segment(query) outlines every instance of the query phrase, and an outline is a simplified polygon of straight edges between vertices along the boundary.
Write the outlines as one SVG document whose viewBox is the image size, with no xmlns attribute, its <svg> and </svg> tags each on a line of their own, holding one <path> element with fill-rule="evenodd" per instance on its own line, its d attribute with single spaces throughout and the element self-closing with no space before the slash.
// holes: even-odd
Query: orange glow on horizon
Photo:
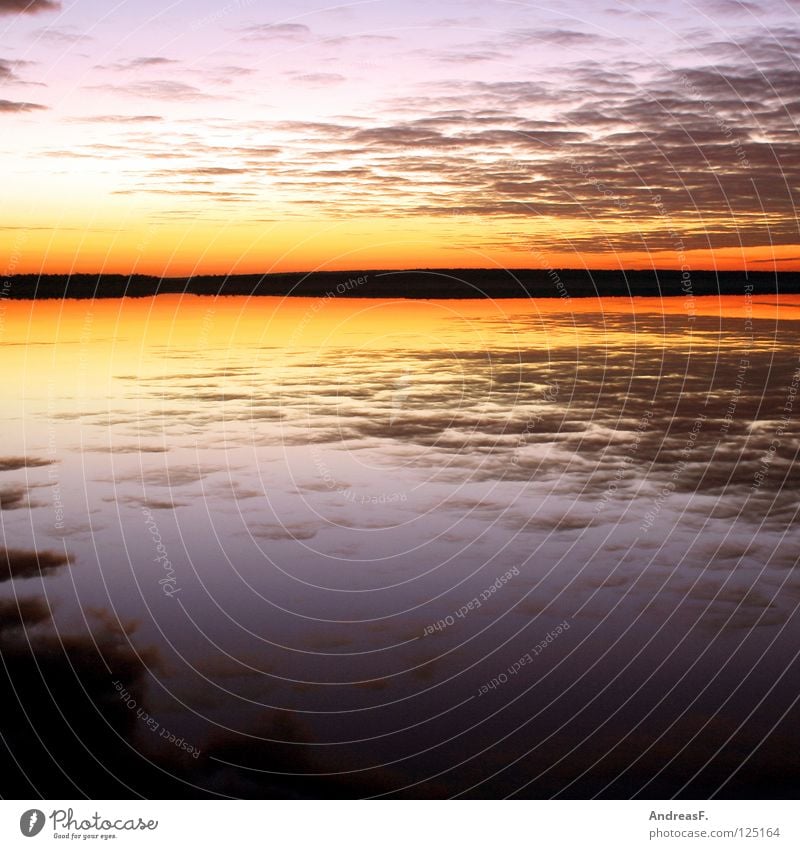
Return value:
<svg viewBox="0 0 800 849">
<path fill-rule="evenodd" d="M 763 246 L 692 250 L 679 257 L 674 251 L 596 251 L 572 252 L 494 247 L 483 249 L 449 243 L 445 233 L 437 231 L 435 221 L 426 232 L 425 222 L 392 227 L 386 222 L 372 222 L 362 229 L 355 225 L 309 227 L 308 222 L 277 225 L 262 229 L 242 225 L 227 229 L 198 224 L 190 229 L 168 226 L 151 232 L 143 228 L 94 231 L 23 229 L 0 238 L 0 267 L 8 277 L 14 274 L 140 274 L 169 277 L 333 270 L 440 268 L 565 268 L 607 270 L 674 269 L 733 271 L 800 271 L 800 245 Z M 457 239 L 479 244 L 480 236 L 467 240 L 468 233 L 460 232 Z M 525 240 L 535 244 L 535 235 Z"/>
</svg>

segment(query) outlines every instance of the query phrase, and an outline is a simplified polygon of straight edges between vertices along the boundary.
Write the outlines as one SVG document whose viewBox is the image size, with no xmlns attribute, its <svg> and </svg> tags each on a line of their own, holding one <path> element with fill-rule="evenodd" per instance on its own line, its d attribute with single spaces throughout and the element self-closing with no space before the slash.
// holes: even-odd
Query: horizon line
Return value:
<svg viewBox="0 0 800 849">
<path fill-rule="evenodd" d="M 303 269 L 272 271 L 194 273 L 187 275 L 165 275 L 137 272 L 106 271 L 22 272 L 2 275 L 5 280 L 26 277 L 111 277 L 144 278 L 163 280 L 189 280 L 202 277 L 207 278 L 256 277 L 296 275 L 331 274 L 397 274 L 427 272 L 465 272 L 476 273 L 481 272 L 506 273 L 510 276 L 524 272 L 535 272 L 546 274 L 556 271 L 563 272 L 621 274 L 644 273 L 666 273 L 683 274 L 682 269 L 665 267 L 643 267 L 619 269 L 565 266 L 537 267 L 518 267 L 510 268 L 486 266 L 425 266 L 394 269 L 383 267 L 355 267 L 347 269 Z M 687 270 L 689 275 L 696 274 L 799 274 L 800 269 L 756 269 L 740 268 L 734 269 L 695 268 Z"/>
</svg>

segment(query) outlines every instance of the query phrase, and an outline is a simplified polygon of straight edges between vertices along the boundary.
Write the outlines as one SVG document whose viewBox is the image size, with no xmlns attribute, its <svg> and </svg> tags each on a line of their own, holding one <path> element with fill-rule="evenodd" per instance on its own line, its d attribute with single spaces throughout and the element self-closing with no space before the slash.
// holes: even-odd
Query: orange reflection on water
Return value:
<svg viewBox="0 0 800 849">
<path fill-rule="evenodd" d="M 280 351 L 308 350 L 311 359 L 329 349 L 369 350 L 387 354 L 401 350 L 484 350 L 578 348 L 589 340 L 602 343 L 613 332 L 615 344 L 664 344 L 661 333 L 629 321 L 624 330 L 613 322 L 614 316 L 670 316 L 672 333 L 683 315 L 687 335 L 693 331 L 695 317 L 717 317 L 730 319 L 775 321 L 800 318 L 800 295 L 724 296 L 720 297 L 457 300 L 352 299 L 348 298 L 207 297 L 190 295 L 162 295 L 157 297 L 90 300 L 3 301 L 0 337 L 6 360 L 5 397 L 38 395 L 47 383 L 57 379 L 61 393 L 81 395 L 108 386 L 114 374 L 135 371 L 145 377 L 175 370 L 175 358 L 183 360 L 190 371 L 198 363 L 223 365 L 239 358 L 265 365 L 278 363 Z"/>
<path fill-rule="evenodd" d="M 715 296 L 662 298 L 652 297 L 438 300 L 278 297 L 167 295 L 139 298 L 81 300 L 2 301 L 3 320 L 0 324 L 0 344 L 94 342 L 111 336 L 120 344 L 176 344 L 208 342 L 215 344 L 310 344 L 328 340 L 340 342 L 349 335 L 370 337 L 389 333 L 407 335 L 410 339 L 440 332 L 455 333 L 453 319 L 501 319 L 510 315 L 653 314 L 717 316 L 731 318 L 749 316 L 759 319 L 798 318 L 800 295 Z"/>
</svg>

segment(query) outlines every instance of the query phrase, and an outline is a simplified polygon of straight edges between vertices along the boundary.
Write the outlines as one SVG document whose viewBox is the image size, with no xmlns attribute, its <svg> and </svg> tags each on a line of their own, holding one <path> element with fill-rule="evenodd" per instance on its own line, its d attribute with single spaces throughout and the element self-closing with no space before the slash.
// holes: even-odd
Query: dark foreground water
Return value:
<svg viewBox="0 0 800 849">
<path fill-rule="evenodd" d="M 796 735 L 800 713 L 798 510 L 800 297 L 598 300 L 417 302 L 167 296 L 150 300 L 0 303 L 4 425 L 0 450 L 0 602 L 1 794 L 6 797 L 350 796 L 493 797 L 795 797 L 800 790 Z"/>
</svg>

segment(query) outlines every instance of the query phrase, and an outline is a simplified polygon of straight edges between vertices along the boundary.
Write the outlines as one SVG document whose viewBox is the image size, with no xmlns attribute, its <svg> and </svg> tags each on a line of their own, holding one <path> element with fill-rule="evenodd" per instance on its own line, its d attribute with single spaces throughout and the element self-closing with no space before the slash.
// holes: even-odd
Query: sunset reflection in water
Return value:
<svg viewBox="0 0 800 849">
<path fill-rule="evenodd" d="M 800 296 L 651 299 L 412 301 L 162 296 L 129 300 L 5 302 L 2 322 L 4 445 L 0 453 L 0 502 L 6 555 L 0 567 L 0 645 L 20 695 L 57 759 L 79 758 L 73 787 L 40 750 L 21 778 L 9 758 L 8 781 L 92 795 L 358 796 L 686 796 L 785 797 L 799 788 L 789 728 L 797 722 L 798 581 L 796 543 Z M 20 710 L 8 710 L 1 727 L 29 753 L 39 745 Z M 65 720 L 98 741 L 98 764 L 61 728 Z"/>
</svg>

